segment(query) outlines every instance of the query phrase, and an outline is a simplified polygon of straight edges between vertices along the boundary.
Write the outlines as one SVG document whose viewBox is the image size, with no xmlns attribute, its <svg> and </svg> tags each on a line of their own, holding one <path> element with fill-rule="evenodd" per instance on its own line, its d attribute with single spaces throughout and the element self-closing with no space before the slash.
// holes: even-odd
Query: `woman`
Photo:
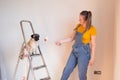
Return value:
<svg viewBox="0 0 120 80">
<path fill-rule="evenodd" d="M 75 40 L 75 42 L 73 46 L 72 51 L 69 58 L 67 63 L 65 67 L 62 75 L 61 80 L 68 80 L 69 77 L 71 73 L 78 63 L 78 65 L 79 79 L 82 80 L 87 80 L 87 75 L 86 77 L 87 73 L 88 65 L 93 65 L 94 63 L 95 48 L 96 34 L 96 30 L 94 26 L 92 24 L 92 13 L 89 11 L 82 11 L 80 14 L 79 18 L 79 22 L 80 22 L 75 28 L 72 35 L 69 37 L 65 39 L 60 40 L 56 42 L 56 45 L 60 46 L 62 44 L 68 42 L 73 42 L 71 41 Z"/>
</svg>

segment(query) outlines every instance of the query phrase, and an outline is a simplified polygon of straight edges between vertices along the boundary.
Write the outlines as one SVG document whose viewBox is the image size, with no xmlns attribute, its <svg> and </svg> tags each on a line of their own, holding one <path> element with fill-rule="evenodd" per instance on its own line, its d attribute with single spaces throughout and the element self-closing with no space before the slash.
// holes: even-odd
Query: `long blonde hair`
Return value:
<svg viewBox="0 0 120 80">
<path fill-rule="evenodd" d="M 92 24 L 92 15 L 91 11 L 83 11 L 79 14 L 83 16 L 84 16 L 84 20 L 86 21 L 86 27 L 84 32 L 85 32 L 91 28 Z"/>
</svg>

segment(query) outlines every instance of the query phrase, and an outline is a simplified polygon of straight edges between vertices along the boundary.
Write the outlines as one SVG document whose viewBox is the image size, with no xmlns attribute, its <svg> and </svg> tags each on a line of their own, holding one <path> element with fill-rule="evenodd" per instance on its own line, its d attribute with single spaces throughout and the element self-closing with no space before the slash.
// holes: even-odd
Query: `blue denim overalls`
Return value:
<svg viewBox="0 0 120 80">
<path fill-rule="evenodd" d="M 71 73 L 78 63 L 79 80 L 87 80 L 87 71 L 88 65 L 90 58 L 90 51 L 91 53 L 89 44 L 84 44 L 82 41 L 82 39 L 83 33 L 78 32 L 76 31 L 75 43 L 74 43 L 72 51 L 67 63 L 65 68 L 64 69 L 61 79 L 62 80 L 68 80 L 69 77 Z"/>
</svg>

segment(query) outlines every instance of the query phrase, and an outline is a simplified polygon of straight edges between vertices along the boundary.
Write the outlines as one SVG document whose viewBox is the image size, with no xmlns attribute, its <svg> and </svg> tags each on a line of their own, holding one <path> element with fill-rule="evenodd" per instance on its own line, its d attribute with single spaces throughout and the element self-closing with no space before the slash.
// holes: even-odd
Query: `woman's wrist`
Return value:
<svg viewBox="0 0 120 80">
<path fill-rule="evenodd" d="M 63 43 L 71 42 L 72 40 L 72 38 L 71 37 L 64 39 L 60 40 L 61 45 Z"/>
<path fill-rule="evenodd" d="M 62 40 L 58 41 L 62 44 L 65 42 Z"/>
<path fill-rule="evenodd" d="M 96 48 L 92 47 L 91 52 L 91 59 L 94 60 L 95 56 L 95 49 Z"/>
<path fill-rule="evenodd" d="M 89 58 L 92 60 L 94 60 L 94 57 Z"/>
<path fill-rule="evenodd" d="M 93 56 L 92 55 L 90 59 L 93 60 L 96 58 Z"/>
</svg>

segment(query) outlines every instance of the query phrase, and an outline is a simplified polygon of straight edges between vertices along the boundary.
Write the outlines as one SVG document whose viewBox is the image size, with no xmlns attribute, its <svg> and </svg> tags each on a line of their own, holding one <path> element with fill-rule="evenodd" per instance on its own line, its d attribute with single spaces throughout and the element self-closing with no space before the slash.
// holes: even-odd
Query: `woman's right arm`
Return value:
<svg viewBox="0 0 120 80">
<path fill-rule="evenodd" d="M 60 46 L 61 44 L 69 42 L 72 42 L 75 38 L 76 31 L 73 31 L 71 35 L 69 37 L 56 41 L 56 45 Z"/>
</svg>

